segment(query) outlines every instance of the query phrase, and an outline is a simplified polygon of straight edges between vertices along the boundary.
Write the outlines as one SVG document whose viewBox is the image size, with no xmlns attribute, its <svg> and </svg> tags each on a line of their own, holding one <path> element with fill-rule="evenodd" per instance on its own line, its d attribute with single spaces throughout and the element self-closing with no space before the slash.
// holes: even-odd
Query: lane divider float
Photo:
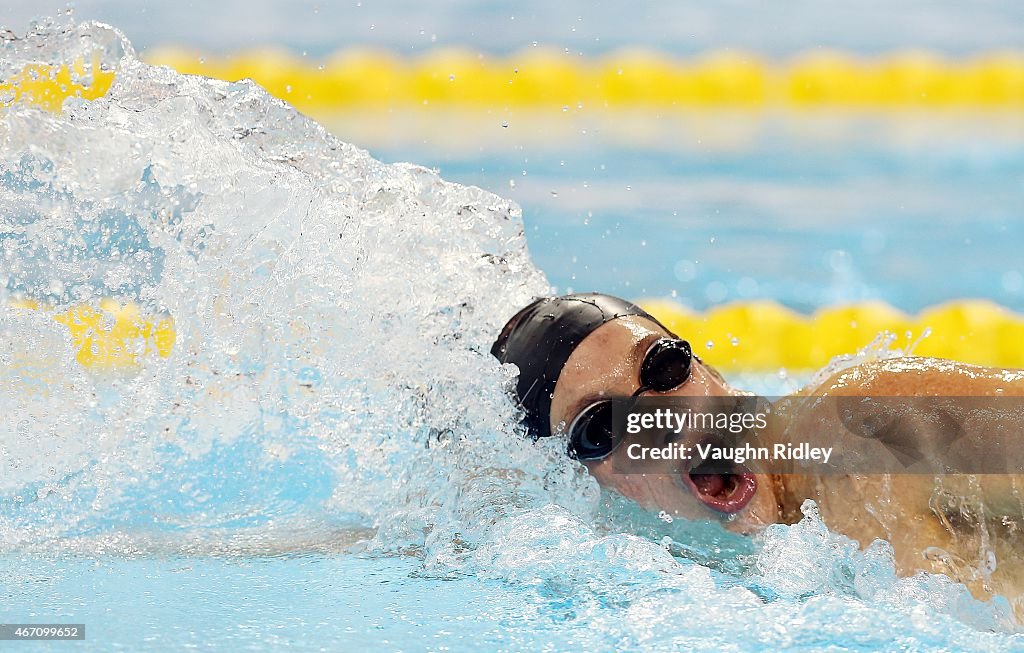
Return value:
<svg viewBox="0 0 1024 653">
<path fill-rule="evenodd" d="M 897 336 L 896 346 L 904 348 L 917 341 L 912 355 L 945 358 L 983 365 L 1024 368 L 1024 317 L 988 300 L 970 299 L 931 306 L 913 317 L 881 301 L 821 308 L 811 315 L 800 314 L 773 301 L 757 301 L 720 305 L 700 314 L 674 302 L 659 300 L 640 300 L 640 304 L 669 328 L 691 342 L 696 352 L 713 364 L 728 370 L 818 370 L 837 355 L 851 354 L 868 344 L 884 330 Z"/>
<path fill-rule="evenodd" d="M 959 107 L 1020 109 L 1024 104 L 1024 51 L 987 52 L 956 61 L 923 51 L 901 52 L 870 58 L 839 52 L 813 51 L 782 62 L 734 51 L 711 52 L 685 59 L 654 51 L 628 49 L 597 57 L 581 57 L 546 48 L 532 48 L 503 58 L 457 48 L 438 49 L 417 57 L 404 57 L 385 51 L 354 48 L 340 51 L 320 62 L 281 50 L 261 49 L 218 57 L 174 47 L 161 47 L 144 52 L 143 58 L 153 64 L 170 66 L 178 71 L 232 81 L 250 77 L 278 97 L 308 111 L 410 107 L 428 105 L 484 107 L 495 109 L 525 107 L 565 111 L 592 108 L 736 106 L 742 108 L 772 107 L 803 108 L 829 107 L 880 109 Z M 80 62 L 69 65 L 32 64 L 0 84 L 0 106 L 26 98 L 56 112 L 66 96 L 100 97 L 109 89 L 115 73 L 101 69 L 97 60 L 88 66 Z"/>
<path fill-rule="evenodd" d="M 868 58 L 841 52 L 813 51 L 782 62 L 734 51 L 717 51 L 685 59 L 654 51 L 631 49 L 596 57 L 583 57 L 552 49 L 530 48 L 510 56 L 498 57 L 459 48 L 438 49 L 413 58 L 379 50 L 347 49 L 321 60 L 298 57 L 286 51 L 263 49 L 217 57 L 169 46 L 146 51 L 143 59 L 184 72 L 229 80 L 252 78 L 277 96 L 302 109 L 336 109 L 430 104 L 564 109 L 647 106 L 664 108 L 713 105 L 810 107 L 831 106 L 872 108 L 925 106 L 1024 107 L 1024 52 L 990 52 L 955 61 L 930 52 L 909 51 Z"/>
</svg>

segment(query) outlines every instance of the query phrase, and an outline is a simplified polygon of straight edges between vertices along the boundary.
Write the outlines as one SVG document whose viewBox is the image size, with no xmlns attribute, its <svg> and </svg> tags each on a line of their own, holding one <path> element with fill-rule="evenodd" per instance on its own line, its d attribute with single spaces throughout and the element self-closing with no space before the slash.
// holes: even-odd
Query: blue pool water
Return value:
<svg viewBox="0 0 1024 653">
<path fill-rule="evenodd" d="M 517 200 L 523 208 L 534 261 L 560 289 L 601 290 L 627 296 L 672 296 L 699 309 L 722 302 L 770 298 L 804 312 L 835 303 L 879 299 L 910 312 L 955 298 L 987 298 L 1019 311 L 1024 310 L 1024 269 L 1016 253 L 1024 239 L 1024 124 L 1019 115 L 949 113 L 924 118 L 913 115 L 728 115 L 712 118 L 684 113 L 662 118 L 631 117 L 656 123 L 657 142 L 625 142 L 614 134 L 616 120 L 628 125 L 631 116 L 594 116 L 584 109 L 567 118 L 553 117 L 571 136 L 542 141 L 534 135 L 551 127 L 535 117 L 509 118 L 507 129 L 494 121 L 477 120 L 477 150 L 460 146 L 464 138 L 424 120 L 425 144 L 383 141 L 371 151 L 385 160 L 413 160 L 439 168 L 446 178 L 483 187 Z M 340 121 L 335 129 L 354 140 L 361 129 L 354 121 Z"/>
<path fill-rule="evenodd" d="M 4 622 L 54 620 L 86 624 L 86 648 L 100 650 L 278 650 L 285 647 L 315 651 L 386 650 L 421 651 L 527 650 L 783 650 L 889 650 L 900 644 L 913 650 L 1014 650 L 1020 646 L 1004 635 L 975 631 L 921 603 L 906 611 L 881 611 L 853 598 L 824 594 L 796 601 L 767 602 L 700 567 L 671 559 L 660 561 L 672 570 L 614 569 L 611 578 L 592 578 L 588 585 L 603 584 L 610 595 L 583 592 L 553 583 L 513 582 L 470 575 L 447 577 L 423 574 L 421 560 L 398 555 L 384 558 L 349 555 L 292 555 L 267 557 L 168 557 L 76 559 L 3 558 L 0 568 L 18 590 L 5 592 L 5 598 L 32 608 L 15 608 L 6 603 L 0 614 Z M 35 647 L 55 651 L 82 645 L 57 642 Z"/>
<path fill-rule="evenodd" d="M 80 0 L 73 5 L 79 16 L 118 25 L 130 35 L 139 50 L 165 44 L 189 44 L 208 52 L 229 52 L 271 44 L 319 57 L 343 45 L 367 45 L 415 53 L 441 46 L 471 46 L 487 52 L 505 53 L 525 48 L 535 41 L 590 54 L 639 45 L 685 55 L 729 47 L 780 57 L 819 46 L 872 54 L 910 48 L 924 48 L 954 55 L 969 54 L 980 50 L 1017 48 L 1024 40 L 1024 9 L 1014 0 L 989 0 L 980 5 L 944 0 L 907 0 L 897 4 L 876 0 L 821 5 L 813 0 L 789 0 L 771 7 L 755 0 L 733 0 L 711 4 L 697 0 L 649 0 L 640 7 L 617 3 L 596 5 L 588 0 L 496 2 L 481 3 L 476 0 L 414 0 L 327 2 L 312 0 L 228 0 L 199 7 L 156 0 Z M 0 21 L 19 29 L 35 17 L 61 12 L 68 4 L 59 0 L 41 0 L 37 2 L 9 3 Z"/>
<path fill-rule="evenodd" d="M 809 127 L 759 117 L 750 139 L 722 140 L 736 123 L 701 130 L 700 148 L 670 125 L 646 151 L 604 140 L 530 140 L 527 120 L 478 127 L 482 152 L 435 146 L 447 133 L 416 147 L 356 137 L 342 118 L 332 125 L 341 141 L 250 84 L 187 78 L 139 63 L 127 42 L 107 26 L 62 24 L 3 45 L 6 67 L 34 59 L 68 61 L 95 52 L 118 76 L 106 99 L 68 103 L 58 116 L 22 106 L 5 109 L 0 135 L 0 362 L 0 622 L 86 623 L 85 650 L 396 650 L 1024 650 L 1004 600 L 981 603 L 944 576 L 897 577 L 885 542 L 864 547 L 827 530 L 809 504 L 802 522 L 747 539 L 710 524 L 663 520 L 605 493 L 552 442 L 523 447 L 504 388 L 511 378 L 486 354 L 494 333 L 513 309 L 551 286 L 596 286 L 630 295 L 671 293 L 698 307 L 741 296 L 769 296 L 803 308 L 863 295 L 886 298 L 907 309 L 963 293 L 1020 304 L 1010 249 L 1020 228 L 1010 212 L 1020 206 L 1021 140 L 1014 122 L 952 120 L 908 142 L 892 142 L 878 122 L 838 119 L 838 146 L 786 136 Z M 30 295 L 57 309 L 110 296 L 133 300 L 147 314 L 174 316 L 177 339 L 172 357 L 149 356 L 135 373 L 92 374 L 77 364 L 66 330 L 44 311 L 14 310 L 7 295 Z M 356 141 L 384 160 L 410 159 L 485 190 L 444 181 L 428 168 L 383 164 L 343 140 Z M 500 151 L 501 140 L 516 129 L 522 150 Z M 760 391 L 781 390 L 779 377 L 765 376 Z"/>
</svg>

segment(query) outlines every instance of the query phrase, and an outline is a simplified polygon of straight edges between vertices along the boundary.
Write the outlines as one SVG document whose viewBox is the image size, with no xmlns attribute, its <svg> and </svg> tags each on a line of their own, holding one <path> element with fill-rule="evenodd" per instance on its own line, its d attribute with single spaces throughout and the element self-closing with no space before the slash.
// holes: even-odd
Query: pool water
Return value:
<svg viewBox="0 0 1024 653">
<path fill-rule="evenodd" d="M 1010 249 L 1018 228 L 1007 211 L 1020 204 L 1022 157 L 1013 121 L 957 122 L 965 132 L 895 144 L 875 127 L 840 119 L 839 145 L 791 137 L 809 126 L 761 117 L 745 141 L 666 139 L 644 151 L 605 140 L 524 143 L 531 151 L 501 151 L 499 134 L 482 152 L 359 141 L 340 117 L 332 126 L 340 140 L 253 85 L 186 77 L 139 62 L 124 36 L 107 26 L 62 22 L 3 45 L 5 66 L 94 59 L 117 73 L 109 93 L 96 101 L 69 100 L 60 114 L 18 104 L 6 108 L 0 126 L 0 333 L 0 409 L 7 417 L 0 426 L 0 622 L 86 623 L 86 650 L 228 649 L 373 650 L 1022 650 L 1024 643 L 1003 599 L 982 603 L 944 576 L 896 577 L 888 544 L 858 545 L 826 530 L 811 503 L 796 526 L 773 526 L 756 539 L 732 535 L 717 525 L 660 518 L 605 493 L 551 441 L 523 447 L 505 390 L 513 377 L 487 354 L 493 335 L 513 310 L 551 287 L 603 288 L 632 296 L 672 294 L 698 308 L 736 297 L 774 297 L 800 309 L 848 298 L 881 297 L 909 310 L 957 293 L 1020 302 Z M 110 297 L 134 303 L 145 315 L 173 317 L 176 340 L 167 358 L 140 345 L 135 369 L 85 371 L 57 312 Z M 370 147 L 379 158 L 440 167 L 444 178 L 419 165 L 382 163 L 344 139 Z M 773 373 L 750 379 L 768 394 L 784 382 Z M 918 242 L 925 229 L 936 229 L 930 250 Z M 35 310 L 15 307 L 11 299 L 38 300 Z"/>
<path fill-rule="evenodd" d="M 956 604 L 964 599 L 939 582 L 884 588 L 867 601 L 820 585 L 799 598 L 765 598 L 732 578 L 665 553 L 652 564 L 648 540 L 599 540 L 586 557 L 550 560 L 565 567 L 539 576 L 496 578 L 483 574 L 426 574 L 417 556 L 302 553 L 271 555 L 171 556 L 163 555 L 79 557 L 5 556 L 0 564 L 6 579 L 5 606 L 0 615 L 6 622 L 56 620 L 86 624 L 86 648 L 101 650 L 276 650 L 287 646 L 302 650 L 398 650 L 409 651 L 532 650 L 704 650 L 721 647 L 730 650 L 890 650 L 896 642 L 914 650 L 1018 650 L 1020 645 L 1012 636 L 996 633 L 1003 625 Z M 547 535 L 544 550 L 548 554 L 558 535 Z M 47 648 L 62 650 L 70 644 L 56 641 Z M 956 610 L 957 619 L 942 613 Z"/>
<path fill-rule="evenodd" d="M 1024 270 L 1014 254 L 1024 235 L 1019 207 L 1024 206 L 1024 123 L 1018 113 L 947 111 L 925 116 L 916 113 L 819 111 L 806 115 L 796 113 L 719 111 L 713 116 L 681 110 L 672 115 L 574 109 L 570 115 L 518 112 L 524 115 L 448 118 L 426 111 L 415 117 L 325 116 L 325 122 L 341 137 L 362 143 L 384 161 L 412 160 L 439 169 L 445 178 L 485 188 L 521 203 L 533 259 L 559 289 L 598 290 L 631 297 L 671 297 L 700 310 L 722 302 L 772 299 L 805 313 L 833 304 L 879 299 L 910 313 L 956 298 L 986 298 L 1017 311 L 1024 311 Z"/>
</svg>

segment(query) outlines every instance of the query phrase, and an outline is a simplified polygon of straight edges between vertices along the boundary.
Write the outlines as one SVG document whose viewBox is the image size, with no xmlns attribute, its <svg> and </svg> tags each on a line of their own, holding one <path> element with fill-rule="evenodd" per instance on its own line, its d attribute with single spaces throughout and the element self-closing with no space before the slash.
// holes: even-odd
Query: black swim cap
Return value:
<svg viewBox="0 0 1024 653">
<path fill-rule="evenodd" d="M 550 423 L 550 409 L 555 385 L 562 369 L 573 351 L 587 336 L 603 324 L 621 317 L 634 315 L 650 319 L 664 328 L 658 321 L 637 305 L 622 299 L 598 293 L 583 293 L 536 300 L 518 312 L 504 327 L 491 349 L 491 353 L 502 363 L 513 363 L 519 367 L 519 375 L 516 390 L 518 400 L 525 413 L 524 423 L 535 438 L 551 436 Z"/>
</svg>

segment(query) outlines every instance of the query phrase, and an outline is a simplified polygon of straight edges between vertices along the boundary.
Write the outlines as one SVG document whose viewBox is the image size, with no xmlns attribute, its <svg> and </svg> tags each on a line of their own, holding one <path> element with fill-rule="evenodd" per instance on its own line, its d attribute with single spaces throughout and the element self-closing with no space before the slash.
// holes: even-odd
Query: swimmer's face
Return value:
<svg viewBox="0 0 1024 653">
<path fill-rule="evenodd" d="M 646 474 L 624 473 L 619 470 L 633 468 L 627 458 L 627 441 L 604 459 L 584 463 L 601 485 L 611 488 L 649 509 L 663 510 L 675 516 L 691 519 L 717 519 L 726 523 L 726 527 L 737 532 L 751 532 L 760 526 L 778 521 L 778 505 L 769 476 L 748 474 L 710 475 L 689 475 L 689 461 L 658 461 L 659 467 L 645 466 Z M 629 316 L 607 322 L 585 338 L 573 352 L 560 373 L 554 392 L 550 416 L 552 433 L 564 435 L 567 427 L 579 413 L 596 401 L 613 397 L 631 396 L 640 386 L 640 368 L 644 355 L 655 341 L 671 335 L 648 318 Z M 645 395 L 700 397 L 728 396 L 739 393 L 708 367 L 694 358 L 689 379 L 677 388 L 661 393 L 649 392 Z"/>
</svg>

